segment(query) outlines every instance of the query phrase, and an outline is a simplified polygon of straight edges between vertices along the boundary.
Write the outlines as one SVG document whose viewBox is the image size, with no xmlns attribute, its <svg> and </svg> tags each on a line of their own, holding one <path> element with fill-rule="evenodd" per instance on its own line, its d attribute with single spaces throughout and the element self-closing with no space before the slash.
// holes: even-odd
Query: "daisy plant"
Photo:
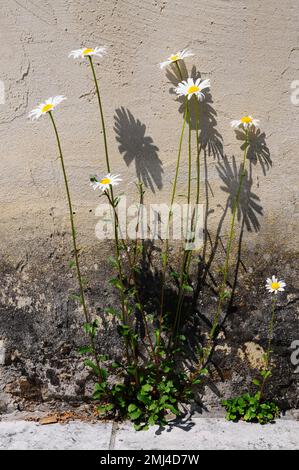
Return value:
<svg viewBox="0 0 299 470">
<path fill-rule="evenodd" d="M 133 421 L 136 429 L 146 429 L 149 425 L 158 423 L 166 425 L 165 414 L 170 410 L 175 414 L 179 414 L 178 404 L 184 393 L 184 384 L 181 378 L 171 367 L 171 360 L 161 356 L 156 349 L 152 338 L 153 328 L 149 323 L 139 292 L 138 279 L 139 267 L 136 261 L 138 250 L 137 238 L 132 251 L 132 257 L 126 242 L 122 240 L 129 270 L 127 275 L 123 269 L 122 263 L 112 259 L 112 264 L 120 269 L 118 277 L 113 278 L 109 281 L 120 293 L 122 313 L 119 313 L 117 309 L 106 309 L 118 319 L 118 332 L 124 338 L 126 349 L 126 361 L 113 362 L 111 367 L 115 370 L 119 370 L 117 376 L 117 381 L 108 381 L 108 367 L 106 371 L 106 378 L 101 384 L 96 384 L 93 398 L 103 403 L 97 409 L 102 413 L 129 418 Z M 108 200 L 113 212 L 116 245 L 119 243 L 117 231 L 119 223 L 117 210 L 118 196 L 112 201 L 110 189 L 121 181 L 118 175 L 108 174 L 102 178 L 92 177 L 91 182 L 93 189 L 101 191 Z M 141 316 L 145 332 L 140 341 L 134 322 L 136 315 Z M 137 185 L 140 196 L 140 204 L 142 204 L 144 192 L 140 181 Z M 136 237 L 138 230 L 138 222 L 136 228 Z"/>
<path fill-rule="evenodd" d="M 261 424 L 266 424 L 274 421 L 274 419 L 280 416 L 280 409 L 278 405 L 271 401 L 265 400 L 264 395 L 266 383 L 272 374 L 271 365 L 271 360 L 273 333 L 275 322 L 275 314 L 277 298 L 277 294 L 285 290 L 286 284 L 283 280 L 278 280 L 278 278 L 273 275 L 272 277 L 267 279 L 265 287 L 268 293 L 272 295 L 272 312 L 268 327 L 268 340 L 267 349 L 264 355 L 264 366 L 260 373 L 261 379 L 253 379 L 253 384 L 257 387 L 257 391 L 254 394 L 246 393 L 241 396 L 222 401 L 222 404 L 227 411 L 226 420 L 237 421 L 241 419 L 248 422 L 258 422 Z"/>
<path fill-rule="evenodd" d="M 121 175 L 113 175 L 109 173 L 101 179 L 97 179 L 97 177 L 92 177 L 90 181 L 91 183 L 92 188 L 95 190 L 99 189 L 103 192 L 104 192 L 110 189 L 110 187 L 117 186 L 122 180 L 122 179 L 118 177 Z"/>
<path fill-rule="evenodd" d="M 229 235 L 226 251 L 225 261 L 221 271 L 222 271 L 222 283 L 221 281 L 218 297 L 218 303 L 216 313 L 213 320 L 213 324 L 210 335 L 212 340 L 218 329 L 220 316 L 225 299 L 229 298 L 230 294 L 226 289 L 229 271 L 229 266 L 231 253 L 234 237 L 234 230 L 238 208 L 244 180 L 246 173 L 246 167 L 247 155 L 249 144 L 249 130 L 259 127 L 259 121 L 249 116 L 245 116 L 238 120 L 231 121 L 231 126 L 235 129 L 242 129 L 245 133 L 245 140 L 243 158 L 241 165 L 240 178 L 235 197 L 233 201 Z"/>
<path fill-rule="evenodd" d="M 197 222 L 197 208 L 199 203 L 200 193 L 200 155 L 199 132 L 199 103 L 205 99 L 205 90 L 210 89 L 210 79 L 201 80 L 199 77 L 196 81 L 192 78 L 181 81 L 175 91 L 178 95 L 186 97 L 186 107 L 187 111 L 189 128 L 188 143 L 188 172 L 187 195 L 188 210 L 185 235 L 186 239 L 186 248 L 193 241 L 189 239 L 189 232 L 194 233 L 194 228 Z M 182 309 L 185 293 L 193 290 L 189 283 L 189 272 L 192 254 L 192 250 L 185 248 L 182 261 L 179 285 L 178 301 L 175 316 L 173 334 L 176 339 L 180 326 Z M 191 117 L 190 108 L 188 102 L 193 98 L 195 111 L 196 135 L 196 194 L 195 201 L 196 207 L 191 217 L 189 209 L 192 202 L 191 197 L 192 160 L 191 137 Z M 175 339 L 174 344 L 177 344 Z M 190 225 L 191 218 L 191 227 Z"/>
<path fill-rule="evenodd" d="M 128 319 L 127 304 L 125 296 L 124 275 L 121 260 L 121 247 L 119 239 L 117 217 L 117 206 L 120 199 L 114 197 L 113 187 L 119 182 L 118 175 L 116 176 L 111 175 L 111 166 L 109 157 L 107 137 L 104 113 L 102 103 L 98 79 L 97 78 L 93 61 L 93 57 L 97 57 L 102 58 L 105 53 L 106 55 L 106 46 L 91 48 L 87 47 L 71 51 L 69 57 L 76 59 L 87 59 L 90 65 L 95 86 L 100 114 L 101 128 L 103 135 L 106 168 L 108 172 L 107 176 L 98 181 L 92 178 L 91 182 L 94 188 L 100 188 L 109 199 L 113 212 L 114 216 L 115 251 L 115 262 L 118 272 L 118 281 L 113 283 L 120 288 L 119 289 L 121 297 L 122 317 L 124 323 L 127 327 Z M 126 336 L 126 353 L 128 361 L 130 356 L 129 349 L 129 340 Z"/>
<path fill-rule="evenodd" d="M 227 289 L 227 284 L 229 272 L 229 268 L 232 249 L 235 232 L 235 225 L 238 208 L 244 180 L 246 173 L 247 154 L 249 145 L 249 132 L 259 127 L 259 120 L 253 118 L 252 116 L 246 115 L 240 119 L 231 121 L 231 127 L 236 130 L 242 130 L 245 134 L 245 142 L 244 146 L 243 159 L 241 163 L 240 177 L 236 192 L 232 206 L 232 213 L 230 223 L 230 227 L 224 263 L 221 268 L 222 278 L 218 293 L 218 299 L 216 311 L 213 317 L 212 325 L 207 346 L 202 352 L 203 353 L 200 361 L 196 369 L 196 371 L 207 365 L 213 351 L 213 344 L 219 333 L 219 319 L 226 299 L 230 298 L 230 293 Z M 196 372 L 192 374 L 192 376 L 196 375 Z"/>
<path fill-rule="evenodd" d="M 175 175 L 172 187 L 170 202 L 170 209 L 168 214 L 167 227 L 167 232 L 168 232 L 172 216 L 172 210 L 175 198 L 177 187 L 182 150 L 183 141 L 186 124 L 189 118 L 188 102 L 186 98 L 185 105 L 185 109 L 182 127 L 180 135 L 176 164 Z M 168 236 L 165 242 L 165 247 L 162 256 L 162 272 L 161 289 L 160 302 L 159 323 L 157 333 L 157 348 L 158 354 L 160 349 L 161 335 L 163 326 L 164 306 L 165 285 L 167 265 L 168 263 L 169 249 Z M 160 68 L 162 69 L 172 64 L 175 64 L 179 78 L 181 81 L 183 78 L 179 62 L 180 61 L 189 56 L 193 56 L 192 51 L 184 50 L 177 53 L 178 54 L 173 54 L 165 61 L 160 63 Z M 191 131 L 189 127 L 189 150 L 190 148 L 190 143 Z"/>
<path fill-rule="evenodd" d="M 87 307 L 84 290 L 84 284 L 81 272 L 79 257 L 79 250 L 77 246 L 73 207 L 71 197 L 68 179 L 59 135 L 56 124 L 54 119 L 53 112 L 60 103 L 67 98 L 59 94 L 58 96 L 51 97 L 31 111 L 28 116 L 33 122 L 44 115 L 48 115 L 52 124 L 58 148 L 58 152 L 62 170 L 66 192 L 69 212 L 73 245 L 74 257 L 75 261 L 74 262 L 76 269 L 80 294 L 77 298 L 82 306 L 85 320 L 85 329 L 89 336 L 90 344 L 87 351 L 94 356 L 95 362 L 95 369 L 99 382 L 102 382 L 102 370 L 100 366 L 99 358 L 96 352 L 91 317 Z M 73 262 L 69 263 L 72 267 Z"/>
<path fill-rule="evenodd" d="M 196 160 L 197 176 L 196 205 L 199 203 L 200 183 L 200 162 L 199 158 L 200 154 L 199 139 L 199 120 L 198 101 L 202 101 L 205 97 L 203 90 L 207 89 L 210 85 L 210 81 L 198 79 L 194 81 L 191 77 L 184 81 L 180 65 L 180 61 L 189 56 L 193 56 L 192 52 L 188 50 L 184 50 L 169 57 L 168 60 L 160 64 L 161 68 L 174 64 L 180 81 L 175 91 L 177 95 L 185 97 L 185 109 L 183 123 L 179 143 L 175 174 L 170 203 L 170 208 L 168 218 L 168 229 L 172 215 L 172 209 L 176 193 L 182 149 L 183 139 L 186 123 L 188 122 L 189 127 L 188 136 L 188 172 L 187 195 L 187 201 L 190 207 L 191 199 L 191 184 L 192 164 L 191 131 L 190 100 L 194 95 L 194 101 L 196 121 L 196 142 L 197 162 Z M 188 284 L 188 271 L 191 257 L 189 252 L 186 251 L 183 256 L 181 272 L 178 276 L 180 280 L 179 287 L 178 301 L 176 310 L 172 336 L 169 341 L 168 347 L 169 349 L 174 338 L 176 338 L 180 323 L 180 318 L 184 295 L 184 291 L 192 289 Z M 160 346 L 161 334 L 163 324 L 165 280 L 168 261 L 169 249 L 168 239 L 166 240 L 164 250 L 162 256 L 162 276 L 160 306 L 159 325 L 157 337 L 158 351 Z M 188 234 L 189 212 L 187 217 L 186 240 L 188 243 Z M 193 213 L 192 220 L 196 220 Z"/>
<path fill-rule="evenodd" d="M 90 65 L 98 102 L 101 132 L 103 136 L 105 162 L 100 164 L 105 168 L 101 176 L 91 176 L 90 181 L 91 188 L 109 203 L 113 222 L 115 253 L 109 260 L 116 273 L 109 282 L 118 292 L 118 307 L 104 310 L 116 318 L 117 330 L 122 340 L 124 351 L 117 360 L 107 355 L 99 355 L 96 349 L 97 322 L 93 320 L 87 306 L 80 263 L 70 189 L 59 135 L 54 117 L 56 107 L 66 99 L 63 95 L 51 97 L 30 112 L 29 117 L 33 122 L 47 113 L 55 134 L 67 197 L 74 253 L 73 264 L 76 268 L 80 293 L 77 297 L 82 305 L 85 321 L 84 329 L 89 336 L 89 345 L 81 349 L 82 354 L 89 354 L 85 364 L 92 369 L 97 377 L 93 397 L 100 405 L 98 410 L 111 416 L 131 419 L 137 429 L 144 429 L 153 424 L 166 425 L 169 411 L 176 415 L 180 414 L 179 404 L 194 398 L 194 387 L 208 371 L 206 367 L 213 353 L 213 347 L 220 331 L 219 324 L 225 300 L 231 296 L 227 287 L 237 214 L 245 176 L 250 133 L 259 127 L 259 121 L 249 114 L 231 122 L 232 129 L 244 131 L 245 137 L 244 153 L 240 168 L 240 176 L 231 209 L 230 227 L 218 294 L 218 300 L 206 346 L 202 348 L 196 361 L 184 362 L 186 355 L 182 323 L 182 316 L 186 303 L 186 294 L 194 291 L 190 281 L 190 271 L 194 234 L 197 224 L 201 187 L 200 105 L 206 100 L 210 87 L 210 80 L 183 76 L 182 61 L 194 55 L 188 48 L 172 54 L 160 64 L 161 69 L 169 67 L 176 71 L 177 81 L 175 92 L 184 105 L 184 115 L 179 137 L 174 179 L 170 196 L 170 207 L 167 220 L 167 232 L 169 231 L 181 168 L 186 126 L 188 127 L 185 192 L 188 208 L 183 247 L 177 272 L 170 266 L 169 241 L 167 236 L 162 251 L 162 261 L 160 301 L 157 308 L 144 292 L 145 268 L 145 245 L 138 238 L 139 228 L 143 221 L 141 213 L 144 201 L 144 190 L 141 180 L 136 185 L 139 197 L 136 231 L 136 239 L 131 245 L 120 232 L 119 213 L 119 204 L 121 196 L 117 191 L 124 181 L 112 168 L 109 155 L 105 120 L 99 84 L 93 59 L 102 59 L 106 53 L 106 47 L 95 46 L 70 51 L 69 58 L 86 61 Z M 247 394 L 224 402 L 228 419 L 237 420 L 268 422 L 280 413 L 275 403 L 265 402 L 263 398 L 266 381 L 271 375 L 271 349 L 275 317 L 276 301 L 278 294 L 285 290 L 286 283 L 273 276 L 266 281 L 266 289 L 272 296 L 272 315 L 269 323 L 268 346 L 265 355 L 265 366 L 261 372 L 261 380 L 254 379 L 253 383 L 260 388 L 254 395 Z M 165 294 L 168 269 L 176 284 L 174 319 L 169 330 L 165 325 L 168 314 L 165 310 Z M 193 157 L 191 114 L 193 109 L 195 120 L 196 150 Z M 196 187 L 193 192 L 192 174 L 195 173 Z M 195 208 L 191 211 L 191 203 L 195 203 Z M 195 304 L 196 295 L 191 301 Z"/>
<path fill-rule="evenodd" d="M 181 51 L 179 51 L 176 53 L 171 54 L 167 59 L 167 60 L 160 63 L 160 68 L 162 69 L 172 64 L 176 64 L 180 61 L 184 60 L 185 58 L 190 57 L 194 55 L 189 49 L 185 49 Z"/>
<path fill-rule="evenodd" d="M 271 363 L 272 341 L 273 337 L 273 332 L 275 324 L 275 315 L 277 299 L 277 294 L 285 290 L 286 284 L 283 280 L 278 280 L 278 278 L 273 275 L 271 278 L 267 278 L 265 287 L 268 293 L 272 295 L 272 308 L 271 317 L 269 322 L 268 333 L 268 344 L 266 352 L 264 356 L 265 363 L 265 367 L 261 372 L 262 382 L 256 380 L 254 383 L 259 386 L 260 384 L 260 399 L 262 399 L 267 379 L 271 377 L 272 374 L 270 365 Z"/>
<path fill-rule="evenodd" d="M 93 61 L 93 57 L 103 58 L 104 54 L 106 54 L 106 49 L 105 45 L 100 47 L 96 47 L 92 48 L 87 47 L 71 51 L 69 54 L 69 58 L 79 59 L 88 59 L 92 72 L 92 74 L 95 85 L 98 102 L 99 107 L 104 144 L 106 164 L 107 171 L 110 173 L 111 171 L 108 150 L 108 146 L 107 139 L 105 122 L 103 109 L 100 92 L 99 84 L 96 75 Z"/>
</svg>

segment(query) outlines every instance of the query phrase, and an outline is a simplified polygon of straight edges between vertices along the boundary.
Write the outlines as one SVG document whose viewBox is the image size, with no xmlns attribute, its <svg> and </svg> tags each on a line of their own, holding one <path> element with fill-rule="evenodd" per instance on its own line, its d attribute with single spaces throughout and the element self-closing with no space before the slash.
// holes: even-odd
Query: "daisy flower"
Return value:
<svg viewBox="0 0 299 470">
<path fill-rule="evenodd" d="M 182 81 L 175 90 L 178 95 L 181 96 L 187 96 L 189 100 L 191 99 L 192 95 L 195 95 L 201 101 L 203 100 L 205 96 L 202 92 L 202 90 L 203 90 L 210 87 L 210 80 L 208 79 L 203 80 L 202 82 L 200 78 L 199 78 L 194 82 L 193 78 L 188 78 L 187 81 Z"/>
<path fill-rule="evenodd" d="M 231 121 L 231 126 L 234 128 L 242 127 L 245 129 L 252 127 L 258 128 L 259 126 L 259 120 L 255 119 L 251 116 L 247 115 L 248 116 L 244 116 L 239 120 L 235 120 Z"/>
<path fill-rule="evenodd" d="M 101 189 L 103 192 L 111 186 L 115 186 L 119 184 L 119 182 L 123 180 L 122 179 L 118 177 L 121 175 L 113 175 L 109 173 L 100 180 L 97 179 L 97 177 L 93 177 L 90 179 L 90 183 L 94 190 L 99 189 Z"/>
<path fill-rule="evenodd" d="M 41 116 L 51 111 L 53 111 L 55 107 L 67 98 L 61 95 L 57 96 L 48 98 L 44 103 L 42 103 L 30 112 L 28 116 L 32 121 L 39 119 Z"/>
<path fill-rule="evenodd" d="M 179 51 L 175 54 L 173 54 L 165 61 L 160 63 L 160 68 L 162 69 L 167 66 L 180 60 L 182 60 L 187 57 L 193 56 L 194 55 L 190 50 L 186 49 Z"/>
<path fill-rule="evenodd" d="M 265 286 L 268 291 L 268 292 L 277 294 L 277 292 L 286 290 L 285 289 L 286 283 L 282 280 L 278 280 L 273 274 L 272 278 L 268 278 L 266 281 L 266 285 Z"/>
<path fill-rule="evenodd" d="M 84 48 L 71 51 L 68 57 L 72 57 L 75 59 L 80 58 L 84 58 L 88 56 L 97 56 L 101 58 L 103 57 L 103 56 L 106 52 L 106 47 L 104 46 L 102 47 L 88 48 Z"/>
</svg>

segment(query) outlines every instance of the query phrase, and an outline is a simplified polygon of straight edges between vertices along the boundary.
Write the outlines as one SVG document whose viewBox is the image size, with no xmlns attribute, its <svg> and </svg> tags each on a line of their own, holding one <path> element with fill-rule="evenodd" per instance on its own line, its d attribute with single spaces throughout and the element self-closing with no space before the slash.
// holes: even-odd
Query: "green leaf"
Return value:
<svg viewBox="0 0 299 470">
<path fill-rule="evenodd" d="M 117 278 L 113 278 L 109 280 L 109 283 L 119 290 L 122 291 L 123 291 L 123 286 L 119 279 Z"/>
<path fill-rule="evenodd" d="M 136 431 L 140 431 L 140 430 L 144 429 L 142 424 L 140 424 L 134 423 L 134 428 Z"/>
<path fill-rule="evenodd" d="M 130 327 L 127 325 L 119 325 L 118 324 L 117 329 L 118 332 L 121 336 L 126 337 L 130 336 L 131 332 Z"/>
<path fill-rule="evenodd" d="M 90 346 L 84 346 L 80 348 L 79 348 L 78 352 L 80 352 L 78 353 L 82 355 L 89 354 L 93 354 L 94 352 L 93 348 Z"/>
<path fill-rule="evenodd" d="M 229 291 L 225 291 L 221 293 L 220 296 L 222 299 L 230 298 L 231 297 L 231 293 Z"/>
<path fill-rule="evenodd" d="M 259 386 L 261 385 L 260 381 L 257 379 L 253 379 L 252 382 L 254 385 Z"/>
<path fill-rule="evenodd" d="M 269 378 L 272 374 L 270 370 L 265 370 L 260 372 L 261 376 L 265 379 Z"/>
<path fill-rule="evenodd" d="M 98 407 L 97 408 L 98 412 L 102 413 L 106 413 L 113 410 L 115 407 L 115 405 L 113 404 L 104 404 L 106 405 L 101 405 Z"/>
<path fill-rule="evenodd" d="M 183 284 L 182 288 L 183 288 L 184 291 L 189 292 L 193 292 L 193 287 L 187 284 Z"/>
<path fill-rule="evenodd" d="M 68 297 L 72 300 L 78 301 L 81 305 L 83 304 L 82 297 L 80 295 L 76 294 L 72 294 Z"/>
<path fill-rule="evenodd" d="M 88 334 L 89 334 L 93 337 L 95 337 L 98 329 L 99 325 L 97 320 L 95 320 L 91 323 L 86 323 L 83 325 L 84 331 Z"/>
<path fill-rule="evenodd" d="M 114 361 L 111 365 L 112 368 L 115 369 L 121 368 L 123 367 L 122 364 L 116 361 Z"/>
<path fill-rule="evenodd" d="M 121 318 L 121 313 L 114 308 L 112 307 L 107 307 L 106 309 L 105 307 L 105 312 L 112 315 L 116 316 L 117 318 Z"/>
<path fill-rule="evenodd" d="M 175 279 L 179 279 L 180 276 L 179 273 L 173 270 L 172 270 L 170 274 L 171 277 Z"/>
<path fill-rule="evenodd" d="M 133 403 L 129 405 L 128 408 L 128 412 L 130 413 L 136 410 L 137 408 L 137 406 Z"/>
<path fill-rule="evenodd" d="M 142 386 L 141 389 L 141 390 L 145 392 L 149 392 L 153 390 L 153 388 L 150 384 L 146 384 Z"/>
<path fill-rule="evenodd" d="M 107 361 L 109 360 L 109 356 L 106 354 L 102 354 L 97 356 L 99 361 L 102 362 Z"/>
<path fill-rule="evenodd" d="M 137 409 L 137 410 L 129 414 L 131 420 L 135 420 L 139 418 L 142 414 L 141 410 L 139 409 Z"/>
<path fill-rule="evenodd" d="M 110 256 L 108 257 L 108 261 L 114 268 L 118 268 L 118 263 L 116 259 L 114 257 Z"/>
<path fill-rule="evenodd" d="M 86 366 L 92 369 L 97 376 L 100 376 L 100 371 L 95 363 L 89 359 L 86 359 L 84 362 L 85 366 Z"/>
<path fill-rule="evenodd" d="M 165 265 L 167 262 L 167 257 L 168 259 L 167 253 L 162 253 L 161 257 L 163 265 Z"/>
<path fill-rule="evenodd" d="M 106 369 L 102 368 L 101 367 L 100 371 L 102 379 L 104 382 L 106 381 L 108 373 Z"/>
<path fill-rule="evenodd" d="M 200 378 L 195 378 L 192 382 L 194 385 L 199 384 L 202 382 Z"/>
<path fill-rule="evenodd" d="M 185 342 L 187 339 L 185 335 L 179 335 L 178 338 L 180 341 Z"/>
</svg>

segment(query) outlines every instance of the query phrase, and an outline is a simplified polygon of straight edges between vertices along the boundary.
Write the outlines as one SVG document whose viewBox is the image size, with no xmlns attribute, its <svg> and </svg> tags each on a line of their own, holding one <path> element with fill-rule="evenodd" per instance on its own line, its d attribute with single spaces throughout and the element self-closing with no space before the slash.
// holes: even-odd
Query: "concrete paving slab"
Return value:
<svg viewBox="0 0 299 470">
<path fill-rule="evenodd" d="M 65 424 L 53 424 L 43 426 L 33 422 L 19 421 L 0 422 L 0 450 L 115 450 L 189 450 L 251 449 L 266 450 L 287 449 L 294 450 L 299 448 L 299 421 L 285 419 L 277 420 L 276 424 L 263 426 L 252 424 L 227 422 L 222 418 L 196 418 L 177 425 L 171 425 L 163 430 L 157 427 L 150 428 L 148 431 L 140 432 L 135 431 L 130 423 L 118 425 L 110 423 L 98 423 L 94 424 L 77 421 Z"/>
<path fill-rule="evenodd" d="M 0 422 L 0 450 L 88 450 L 101 449 L 105 450 L 109 448 L 112 425 L 111 423 L 103 423 L 91 424 L 77 421 L 66 424 L 54 424 L 42 426 L 36 423 L 23 421 L 15 421 L 13 422 Z"/>
<path fill-rule="evenodd" d="M 219 450 L 223 449 L 240 450 L 252 450 L 257 449 L 261 450 L 288 449 L 294 450 L 299 448 L 299 422 L 292 420 L 279 420 L 274 424 L 262 426 L 257 424 L 251 424 L 243 422 L 236 423 L 228 422 L 221 418 L 199 418 L 188 421 L 183 425 L 171 427 L 161 432 L 158 427 L 151 428 L 147 431 L 139 432 L 133 430 L 131 425 L 126 423 L 120 426 L 115 436 L 115 443 L 114 448 L 118 450 L 123 449 L 166 450 Z"/>
</svg>

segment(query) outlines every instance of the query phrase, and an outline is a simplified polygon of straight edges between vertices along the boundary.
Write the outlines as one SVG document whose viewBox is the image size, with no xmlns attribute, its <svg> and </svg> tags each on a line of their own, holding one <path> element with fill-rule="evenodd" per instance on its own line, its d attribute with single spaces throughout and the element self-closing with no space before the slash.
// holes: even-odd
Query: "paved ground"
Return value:
<svg viewBox="0 0 299 470">
<path fill-rule="evenodd" d="M 139 449 L 152 450 L 156 449 L 175 450 L 237 449 L 290 449 L 294 450 L 299 448 L 299 422 L 291 419 L 281 419 L 272 425 L 261 426 L 253 424 L 239 423 L 235 424 L 227 422 L 222 418 L 196 418 L 176 425 L 172 425 L 162 430 L 156 427 L 144 432 L 136 432 L 129 423 L 118 425 L 110 423 L 102 423 L 92 424 L 76 421 L 66 424 L 41 425 L 33 422 L 20 421 L 0 422 L 0 450 L 22 449 L 45 450 L 81 449 L 86 450 L 110 450 Z"/>
</svg>

